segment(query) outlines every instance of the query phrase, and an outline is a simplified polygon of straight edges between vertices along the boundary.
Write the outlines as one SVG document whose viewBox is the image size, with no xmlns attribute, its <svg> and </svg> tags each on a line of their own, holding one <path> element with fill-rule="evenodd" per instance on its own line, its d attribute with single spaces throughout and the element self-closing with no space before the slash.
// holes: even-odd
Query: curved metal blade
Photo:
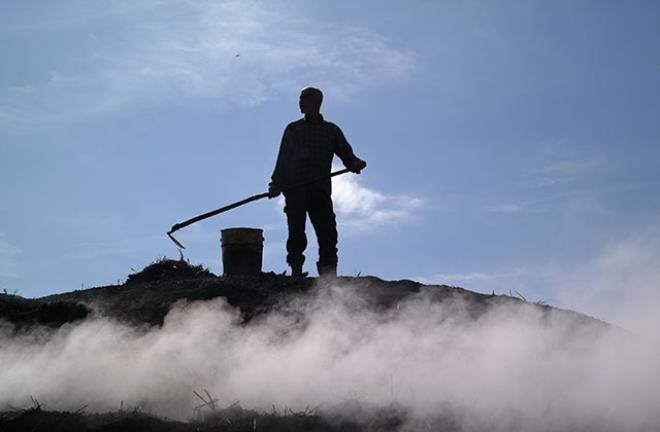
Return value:
<svg viewBox="0 0 660 432">
<path fill-rule="evenodd" d="M 168 237 L 175 243 L 178 248 L 185 249 L 185 247 L 176 239 L 172 236 L 171 231 L 169 232 L 167 232 Z"/>
</svg>

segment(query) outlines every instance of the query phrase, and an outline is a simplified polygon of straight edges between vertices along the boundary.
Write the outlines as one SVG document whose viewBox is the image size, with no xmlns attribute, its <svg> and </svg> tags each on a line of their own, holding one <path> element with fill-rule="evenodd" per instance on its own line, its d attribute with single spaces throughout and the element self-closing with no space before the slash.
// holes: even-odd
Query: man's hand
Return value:
<svg viewBox="0 0 660 432">
<path fill-rule="evenodd" d="M 269 193 L 268 198 L 270 199 L 274 198 L 280 195 L 282 193 L 281 192 L 280 188 L 276 185 L 272 183 L 269 184 L 268 195 Z"/>
<path fill-rule="evenodd" d="M 358 158 L 356 158 L 356 159 L 353 163 L 349 168 L 350 171 L 356 173 L 356 174 L 360 174 L 361 170 L 365 168 L 366 168 L 367 164 L 365 161 Z"/>
</svg>

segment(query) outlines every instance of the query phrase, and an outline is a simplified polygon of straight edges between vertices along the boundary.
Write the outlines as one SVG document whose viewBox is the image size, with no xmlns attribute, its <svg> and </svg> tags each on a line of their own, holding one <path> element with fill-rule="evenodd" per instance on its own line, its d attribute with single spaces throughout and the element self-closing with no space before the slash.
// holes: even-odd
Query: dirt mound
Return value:
<svg viewBox="0 0 660 432">
<path fill-rule="evenodd" d="M 259 412 L 236 405 L 226 408 L 214 408 L 198 415 L 188 422 L 174 421 L 136 410 L 111 412 L 99 414 L 84 414 L 83 409 L 75 413 L 43 410 L 39 407 L 11 412 L 0 413 L 0 430 L 10 432 L 37 431 L 41 432 L 76 431 L 85 432 L 89 431 L 108 432 L 129 431 L 158 432 L 205 432 L 216 431 L 237 432 L 261 430 L 265 431 L 312 432 L 388 432 L 400 431 L 405 424 L 412 430 L 440 430 L 452 432 L 461 430 L 453 420 L 445 415 L 440 415 L 420 421 L 411 419 L 406 408 L 396 403 L 385 406 L 372 406 L 354 402 L 347 402 L 339 406 L 333 406 L 326 409 L 316 408 L 298 412 L 287 409 L 283 411 Z"/>
<path fill-rule="evenodd" d="M 142 324 L 161 325 L 172 305 L 179 301 L 202 301 L 222 297 L 233 307 L 239 308 L 244 319 L 248 321 L 254 316 L 269 310 L 288 296 L 306 293 L 312 289 L 315 279 L 296 279 L 272 273 L 263 273 L 259 275 L 231 276 L 208 276 L 202 271 L 197 278 L 185 278 L 180 274 L 176 277 L 162 280 L 150 281 L 145 278 L 134 278 L 122 285 L 117 285 L 93 288 L 48 296 L 41 299 L 49 301 L 70 301 L 83 303 L 99 314 L 133 324 Z M 194 274 L 188 270 L 183 270 L 182 274 Z M 172 261 L 178 268 L 179 261 Z"/>
<path fill-rule="evenodd" d="M 126 284 L 180 280 L 185 280 L 217 277 L 207 269 L 201 265 L 191 265 L 188 261 L 183 259 L 177 260 L 162 258 L 149 265 L 142 270 L 128 276 Z"/>
<path fill-rule="evenodd" d="M 216 276 L 200 265 L 194 266 L 186 261 L 162 259 L 133 274 L 125 284 L 93 288 L 59 294 L 36 300 L 23 299 L 15 296 L 0 298 L 0 318 L 4 317 L 5 311 L 32 310 L 48 305 L 81 303 L 88 306 L 96 316 L 133 324 L 158 336 L 164 328 L 152 328 L 164 324 L 164 319 L 175 305 L 221 298 L 225 300 L 209 305 L 214 308 L 225 303 L 232 307 L 231 325 L 241 326 L 237 335 L 244 335 L 256 328 L 256 333 L 278 321 L 269 321 L 272 312 L 281 323 L 286 344 L 288 336 L 304 330 L 309 322 L 306 312 L 317 310 L 316 299 L 336 295 L 351 304 L 346 307 L 366 316 L 376 312 L 375 323 L 388 325 L 392 319 L 409 316 L 418 309 L 406 309 L 408 300 L 445 304 L 433 318 L 448 330 L 458 323 L 476 322 L 493 308 L 510 305 L 512 314 L 534 310 L 542 312 L 539 321 L 547 320 L 551 326 L 562 315 L 572 323 L 565 333 L 570 334 L 582 324 L 605 328 L 606 324 L 573 312 L 559 310 L 543 304 L 529 303 L 523 298 L 503 295 L 483 294 L 445 285 L 425 285 L 409 280 L 387 281 L 371 276 L 327 278 L 293 278 L 273 273 L 245 276 Z M 175 421 L 139 412 L 123 410 L 100 414 L 84 414 L 85 403 L 90 403 L 88 410 L 94 412 L 93 403 L 86 400 L 63 406 L 75 409 L 79 406 L 84 407 L 74 412 L 50 412 L 38 408 L 0 413 L 0 431 L 47 430 L 111 431 L 130 430 L 153 431 L 252 431 L 256 430 L 329 432 L 417 430 L 459 431 L 467 409 L 462 405 L 441 405 L 435 414 L 420 418 L 409 409 L 394 402 L 386 406 L 372 406 L 359 402 L 359 394 L 339 406 L 329 407 L 325 403 L 298 413 L 288 409 L 259 412 L 232 405 L 224 409 L 218 408 L 212 396 L 202 405 L 195 407 L 192 421 Z M 211 321 L 208 334 L 214 334 L 216 325 Z M 394 398 L 394 378 L 390 378 L 389 384 Z M 424 321 L 419 331 L 424 332 L 430 322 Z M 206 413 L 199 417 L 200 406 Z M 400 344 L 393 337 L 391 344 Z M 149 409 L 149 404 L 139 405 Z M 468 430 L 493 430 L 472 428 Z"/>
<path fill-rule="evenodd" d="M 22 327 L 38 324 L 54 327 L 58 327 L 66 323 L 86 318 L 91 309 L 75 301 L 46 301 L 34 299 L 27 299 L 17 295 L 7 294 L 0 294 L 0 318 Z"/>
<path fill-rule="evenodd" d="M 88 431 L 107 432 L 132 431 L 186 432 L 200 430 L 191 425 L 160 418 L 137 411 L 119 412 L 87 415 L 81 412 L 64 412 L 43 410 L 38 407 L 32 409 L 7 412 L 0 414 L 0 430 L 10 432 L 34 431 L 39 432 L 84 432 Z"/>
<path fill-rule="evenodd" d="M 273 273 L 262 273 L 258 275 L 245 275 L 217 276 L 201 265 L 191 265 L 188 261 L 163 258 L 147 266 L 141 271 L 130 275 L 125 284 L 93 288 L 48 296 L 39 300 L 48 302 L 63 301 L 84 304 L 99 314 L 133 324 L 161 325 L 173 304 L 179 301 L 202 301 L 222 297 L 231 306 L 239 309 L 244 322 L 269 311 L 278 306 L 312 294 L 324 284 L 317 278 L 295 278 Z M 493 306 L 504 303 L 525 303 L 524 299 L 509 296 L 480 294 L 459 288 L 445 285 L 426 286 L 410 280 L 387 281 L 371 276 L 340 277 L 332 282 L 352 287 L 368 306 L 382 310 L 393 308 L 406 299 L 424 292 L 436 303 L 458 298 L 466 302 L 466 310 L 475 320 Z M 545 305 L 529 303 L 533 307 L 537 307 L 549 312 L 552 308 Z M 590 320 L 587 316 L 578 319 Z"/>
</svg>

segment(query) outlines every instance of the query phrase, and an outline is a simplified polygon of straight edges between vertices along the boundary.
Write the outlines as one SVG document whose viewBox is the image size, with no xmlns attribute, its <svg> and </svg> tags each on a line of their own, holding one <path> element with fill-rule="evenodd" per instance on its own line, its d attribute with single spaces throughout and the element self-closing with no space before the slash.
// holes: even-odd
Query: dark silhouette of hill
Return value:
<svg viewBox="0 0 660 432">
<path fill-rule="evenodd" d="M 162 259 L 129 276 L 124 284 L 99 287 L 46 296 L 33 301 L 34 307 L 46 305 L 80 305 L 99 314 L 134 324 L 161 325 L 172 305 L 179 301 L 202 301 L 222 297 L 232 306 L 240 309 L 242 318 L 245 322 L 276 307 L 283 307 L 294 298 L 300 298 L 310 294 L 324 284 L 332 281 L 315 278 L 293 278 L 273 273 L 263 273 L 257 276 L 239 275 L 217 276 L 199 265 L 192 265 L 184 260 Z M 476 319 L 493 306 L 511 303 L 518 305 L 525 304 L 543 310 L 570 314 L 579 321 L 593 322 L 598 320 L 570 311 L 563 311 L 544 304 L 527 302 L 521 298 L 508 295 L 483 294 L 447 285 L 426 285 L 410 280 L 386 281 L 373 276 L 358 277 L 340 277 L 335 280 L 341 284 L 351 284 L 368 305 L 376 310 L 384 310 L 394 307 L 400 302 L 412 296 L 424 293 L 434 301 L 441 302 L 451 298 L 464 300 L 469 315 Z"/>
<path fill-rule="evenodd" d="M 244 409 L 238 405 L 223 409 L 217 408 L 188 422 L 182 422 L 160 417 L 137 410 L 122 410 L 100 414 L 87 414 L 83 412 L 63 412 L 42 410 L 39 405 L 27 410 L 17 410 L 12 412 L 0 413 L 0 429 L 4 432 L 23 432 L 27 431 L 46 432 L 92 432 L 120 432 L 129 431 L 152 432 L 241 432 L 264 431 L 287 432 L 399 432 L 404 424 L 411 430 L 440 430 L 448 432 L 461 431 L 460 427 L 450 418 L 439 417 L 430 422 L 410 422 L 408 410 L 396 403 L 383 407 L 364 406 L 363 404 L 352 403 L 326 410 L 315 410 L 260 413 L 254 410 Z"/>
<path fill-rule="evenodd" d="M 91 316 L 99 316 L 138 326 L 162 326 L 166 316 L 175 304 L 182 302 L 204 301 L 222 298 L 230 305 L 240 311 L 239 326 L 275 310 L 295 313 L 295 303 L 313 297 L 330 285 L 349 288 L 358 296 L 364 307 L 379 313 L 385 313 L 418 296 L 434 303 L 460 303 L 461 319 L 477 320 L 493 308 L 504 306 L 513 314 L 533 310 L 541 313 L 543 321 L 563 316 L 576 327 L 587 326 L 603 331 L 614 328 L 599 320 L 571 311 L 558 309 L 542 303 L 530 303 L 523 298 L 510 295 L 481 294 L 458 287 L 443 285 L 426 285 L 408 280 L 386 281 L 373 276 L 322 279 L 314 278 L 293 278 L 272 273 L 264 273 L 254 276 L 217 276 L 201 266 L 182 260 L 162 259 L 129 276 L 125 283 L 62 293 L 35 299 L 27 299 L 12 295 L 0 295 L 0 323 L 7 320 L 18 330 L 41 325 L 55 327 Z M 257 412 L 235 404 L 224 408 L 217 407 L 209 395 L 209 402 L 204 405 L 205 413 L 189 422 L 174 421 L 134 409 L 96 414 L 86 414 L 83 407 L 77 412 L 61 412 L 44 410 L 35 399 L 33 408 L 0 412 L 0 430 L 12 431 L 33 430 L 94 430 L 195 431 L 218 430 L 237 431 L 250 430 L 325 431 L 466 430 L 456 421 L 463 415 L 449 404 L 431 418 L 421 419 L 412 416 L 408 407 L 394 403 L 384 406 L 375 406 L 356 401 L 347 401 L 343 406 L 331 406 L 296 412 L 290 411 Z"/>
<path fill-rule="evenodd" d="M 263 273 L 257 276 L 218 276 L 199 265 L 192 265 L 184 260 L 161 259 L 128 277 L 125 283 L 55 294 L 35 299 L 28 299 L 13 295 L 0 295 L 0 318 L 22 326 L 38 324 L 54 326 L 84 318 L 91 312 L 132 324 L 160 325 L 173 304 L 180 301 L 203 301 L 220 297 L 225 298 L 228 304 L 239 309 L 244 323 L 277 307 L 283 307 L 294 298 L 303 298 L 329 281 L 316 278 L 298 279 L 272 273 Z M 386 281 L 373 276 L 358 277 L 340 277 L 335 281 L 353 286 L 368 306 L 378 311 L 396 307 L 399 302 L 423 292 L 434 301 L 440 302 L 450 299 L 463 299 L 470 316 L 476 319 L 493 306 L 505 304 L 525 305 L 548 312 L 569 314 L 580 322 L 606 324 L 590 317 L 570 311 L 562 310 L 540 303 L 529 303 L 522 298 L 509 295 L 481 294 L 458 287 L 443 285 L 426 285 L 410 280 Z"/>
<path fill-rule="evenodd" d="M 76 301 L 63 301 L 51 300 L 47 301 L 39 299 L 29 299 L 11 294 L 0 294 L 0 318 L 14 324 L 19 328 L 28 327 L 36 325 L 44 325 L 54 327 L 58 327 L 65 323 L 83 319 L 88 316 L 90 309 L 85 306 L 81 303 Z"/>
</svg>

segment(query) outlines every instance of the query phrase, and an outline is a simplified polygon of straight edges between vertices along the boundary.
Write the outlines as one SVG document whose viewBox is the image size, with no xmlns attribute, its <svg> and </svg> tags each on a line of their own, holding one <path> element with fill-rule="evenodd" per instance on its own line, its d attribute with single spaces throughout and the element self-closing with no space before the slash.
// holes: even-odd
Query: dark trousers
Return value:
<svg viewBox="0 0 660 432">
<path fill-rule="evenodd" d="M 307 245 L 307 238 L 305 233 L 306 217 L 308 213 L 316 234 L 319 248 L 319 266 L 336 266 L 338 261 L 336 248 L 338 236 L 336 226 L 336 221 L 330 194 L 324 190 L 305 188 L 299 188 L 285 193 L 285 201 L 286 205 L 284 210 L 287 216 L 289 235 L 287 242 L 287 263 L 291 266 L 303 265 L 305 259 L 304 252 Z"/>
</svg>

